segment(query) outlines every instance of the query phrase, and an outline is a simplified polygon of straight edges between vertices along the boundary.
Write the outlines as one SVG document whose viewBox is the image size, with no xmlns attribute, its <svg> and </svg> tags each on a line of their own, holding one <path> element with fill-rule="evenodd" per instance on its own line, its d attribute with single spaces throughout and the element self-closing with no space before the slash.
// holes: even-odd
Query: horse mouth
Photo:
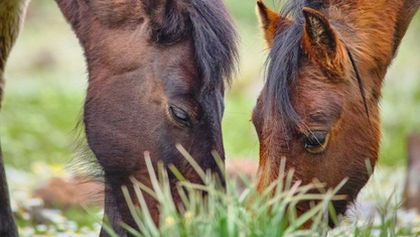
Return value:
<svg viewBox="0 0 420 237">
<path fill-rule="evenodd" d="M 337 201 L 332 201 L 332 204 L 334 208 L 334 213 L 329 212 L 324 214 L 328 215 L 325 221 L 327 221 L 328 225 L 330 228 L 334 228 L 337 226 L 339 217 L 343 216 L 346 212 L 350 203 L 349 202 L 348 200 L 341 200 Z M 316 201 L 303 201 L 299 203 L 293 208 L 294 208 L 298 215 L 299 216 L 301 216 L 310 211 L 316 205 L 317 205 Z M 311 228 L 313 223 L 313 219 L 311 219 L 302 225 L 302 229 L 307 229 Z"/>
</svg>

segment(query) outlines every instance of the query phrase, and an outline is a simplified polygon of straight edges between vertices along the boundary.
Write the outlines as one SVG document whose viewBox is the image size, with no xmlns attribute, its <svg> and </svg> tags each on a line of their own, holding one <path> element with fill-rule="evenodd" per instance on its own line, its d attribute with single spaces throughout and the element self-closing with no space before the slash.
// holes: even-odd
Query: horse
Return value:
<svg viewBox="0 0 420 237">
<path fill-rule="evenodd" d="M 1 102 L 3 98 L 4 84 L 4 72 L 6 61 L 10 53 L 12 47 L 18 35 L 20 26 L 26 7 L 26 1 L 2 1 L 0 4 L 0 110 L 1 108 Z M 9 193 L 7 183 L 1 147 L 0 145 L 0 236 L 18 236 L 17 228 L 13 218 L 12 211 L 10 205 Z"/>
<path fill-rule="evenodd" d="M 397 50 L 420 4 L 420 0 L 382 0 L 378 1 L 360 0 L 324 0 L 288 0 L 279 13 L 268 8 L 261 0 L 257 0 L 257 12 L 265 40 L 269 50 L 265 73 L 265 84 L 259 96 L 252 115 L 252 120 L 260 142 L 260 156 L 258 172 L 257 188 L 261 192 L 272 183 L 281 178 L 283 173 L 280 167 L 285 167 L 283 172 L 293 172 L 293 182 L 300 182 L 304 184 L 323 184 L 325 189 L 332 189 L 346 181 L 337 194 L 346 198 L 333 202 L 336 214 L 343 215 L 367 182 L 377 162 L 380 143 L 380 123 L 379 106 L 382 85 L 388 68 L 397 54 Z M 300 203 L 296 208 L 299 214 L 305 212 L 310 208 L 312 201 Z"/>
<path fill-rule="evenodd" d="M 131 177 L 146 185 L 151 186 L 144 153 L 150 154 L 152 163 L 155 168 L 162 162 L 165 168 L 172 164 L 191 182 L 201 183 L 200 177 L 177 149 L 177 144 L 181 144 L 203 170 L 208 170 L 223 179 L 222 171 L 212 155 L 215 151 L 224 162 L 224 150 L 222 141 L 221 122 L 224 110 L 224 91 L 229 84 L 237 62 L 237 36 L 230 16 L 221 0 L 142 0 L 136 1 L 104 0 L 56 0 L 57 5 L 75 33 L 84 51 L 88 70 L 88 85 L 83 114 L 84 130 L 88 146 L 94 155 L 102 171 L 105 184 L 104 218 L 119 236 L 128 236 L 127 230 L 120 225 L 124 223 L 136 229 L 135 221 L 131 215 L 121 187 L 128 186 L 130 196 L 135 197 L 131 181 Z M 13 0 L 0 3 L 0 26 L 1 72 L 3 72 L 6 60 L 17 34 L 7 35 L 18 32 L 18 19 L 22 19 L 25 3 L 21 0 Z M 18 236 L 10 209 L 3 163 L 0 168 L 0 236 Z M 158 223 L 159 219 L 159 209 L 157 201 L 147 194 L 145 198 L 153 220 Z M 174 175 L 169 174 L 169 180 L 174 192 L 177 181 Z M 181 202 L 179 195 L 173 192 L 174 200 L 177 204 Z M 109 236 L 103 227 L 100 236 Z M 138 201 L 134 205 L 139 206 Z"/>
</svg>

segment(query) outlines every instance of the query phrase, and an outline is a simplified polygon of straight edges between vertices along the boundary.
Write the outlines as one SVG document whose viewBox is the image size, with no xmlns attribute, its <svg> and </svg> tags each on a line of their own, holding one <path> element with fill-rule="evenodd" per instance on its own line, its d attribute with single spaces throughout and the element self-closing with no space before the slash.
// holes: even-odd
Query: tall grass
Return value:
<svg viewBox="0 0 420 237">
<path fill-rule="evenodd" d="M 21 34 L 8 62 L 6 74 L 7 82 L 3 107 L 0 117 L 0 132 L 2 140 L 5 164 L 30 171 L 33 162 L 40 161 L 56 165 L 66 164 L 72 154 L 73 128 L 78 120 L 83 103 L 87 82 L 86 67 L 82 51 L 74 34 L 53 1 L 32 1 L 28 10 L 28 16 Z M 256 102 L 256 98 L 264 81 L 261 74 L 267 53 L 262 38 L 255 13 L 255 1 L 226 0 L 226 3 L 234 17 L 240 32 L 241 62 L 240 71 L 231 88 L 227 93 L 225 114 L 223 122 L 223 132 L 226 154 L 231 159 L 258 158 L 258 142 L 254 127 L 250 121 L 252 109 Z M 420 132 L 420 120 L 416 118 L 420 111 L 420 70 L 418 57 L 420 46 L 417 42 L 420 35 L 420 14 L 417 14 L 399 51 L 399 55 L 389 72 L 385 84 L 382 103 L 383 133 L 380 164 L 392 166 L 405 164 L 406 150 L 405 140 L 407 135 L 414 132 Z M 275 9 L 281 8 L 275 0 L 264 1 Z"/>
<path fill-rule="evenodd" d="M 154 170 L 150 157 L 146 154 L 145 159 L 150 177 L 152 187 L 145 186 L 133 178 L 132 181 L 135 192 L 135 200 L 129 193 L 127 187 L 121 187 L 125 196 L 136 226 L 123 225 L 125 229 L 133 236 L 158 237 L 156 236 L 191 237 L 198 236 L 202 237 L 227 236 L 237 237 L 248 236 L 256 237 L 303 236 L 384 236 L 420 236 L 420 231 L 413 228 L 399 227 L 396 215 L 399 205 L 392 202 L 392 198 L 387 199 L 378 209 L 379 216 L 377 220 L 369 220 L 362 224 L 357 220 L 350 221 L 337 218 L 332 206 L 332 201 L 344 198 L 335 194 L 345 184 L 344 180 L 336 189 L 327 190 L 322 194 L 313 194 L 310 190 L 324 188 L 319 184 L 304 185 L 292 182 L 293 172 L 284 172 L 284 164 L 280 169 L 280 178 L 262 193 L 257 193 L 255 184 L 245 178 L 241 177 L 239 181 L 245 184 L 245 189 L 239 190 L 238 181 L 226 176 L 226 188 L 222 187 L 216 178 L 209 173 L 202 170 L 186 152 L 182 147 L 177 146 L 202 179 L 202 184 L 195 184 L 187 182 L 178 171 L 171 167 L 169 172 L 173 172 L 179 179 L 176 189 L 181 199 L 181 205 L 174 203 L 167 171 L 163 170 L 162 165 L 158 165 L 158 171 Z M 148 209 L 144 198 L 145 194 L 153 196 L 160 206 L 160 217 L 159 224 L 155 224 Z M 312 209 L 299 216 L 296 211 L 296 205 L 302 201 L 314 200 Z M 329 229 L 329 216 L 339 226 L 335 229 Z M 110 236 L 118 236 L 108 226 Z"/>
</svg>

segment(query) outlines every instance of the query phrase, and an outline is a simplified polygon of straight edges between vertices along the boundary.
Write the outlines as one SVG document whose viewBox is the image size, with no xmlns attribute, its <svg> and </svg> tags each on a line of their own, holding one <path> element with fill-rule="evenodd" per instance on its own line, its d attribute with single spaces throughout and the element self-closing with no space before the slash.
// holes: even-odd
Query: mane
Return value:
<svg viewBox="0 0 420 237">
<path fill-rule="evenodd" d="M 230 85 L 232 75 L 234 71 L 238 56 L 237 47 L 237 34 L 234 28 L 232 21 L 221 0 L 172 0 L 167 3 L 165 7 L 165 16 L 163 21 L 152 31 L 152 39 L 159 44 L 172 44 L 191 36 L 194 42 L 195 54 L 195 58 L 198 65 L 201 78 L 203 78 L 203 90 L 216 87 L 225 82 Z"/>
<path fill-rule="evenodd" d="M 291 102 L 290 95 L 290 88 L 294 82 L 298 77 L 298 73 L 302 56 L 301 44 L 301 40 L 303 36 L 304 19 L 303 10 L 304 7 L 310 7 L 314 9 L 319 9 L 325 6 L 325 1 L 303 0 L 288 0 L 284 5 L 280 12 L 282 16 L 293 20 L 293 25 L 287 29 L 281 32 L 276 35 L 270 52 L 266 64 L 265 72 L 266 76 L 266 81 L 264 89 L 267 95 L 264 102 L 266 103 L 265 112 L 270 114 L 279 113 L 284 119 L 283 127 L 286 129 L 300 124 L 301 120 L 294 108 Z"/>
</svg>

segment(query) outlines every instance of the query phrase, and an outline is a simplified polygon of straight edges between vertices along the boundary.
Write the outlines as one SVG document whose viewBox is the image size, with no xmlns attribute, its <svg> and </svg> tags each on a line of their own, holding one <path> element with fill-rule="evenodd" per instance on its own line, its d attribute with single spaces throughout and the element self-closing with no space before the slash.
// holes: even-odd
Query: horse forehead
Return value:
<svg viewBox="0 0 420 237">
<path fill-rule="evenodd" d="M 156 51 L 155 57 L 157 53 L 159 55 L 153 59 L 154 63 L 154 70 L 157 76 L 162 79 L 165 85 L 170 89 L 180 89 L 186 91 L 199 89 L 201 84 L 202 80 L 199 74 L 200 69 L 194 59 L 193 53 L 193 49 L 184 45 L 180 47 L 176 47 L 171 50 L 166 50 Z"/>
<path fill-rule="evenodd" d="M 291 98 L 294 103 L 294 106 L 306 107 L 306 108 L 314 106 L 316 107 L 322 105 L 326 104 L 333 103 L 340 100 L 344 93 L 341 83 L 335 82 L 326 76 L 322 74 L 322 72 L 319 68 L 310 67 L 301 69 L 302 71 L 296 81 L 294 86 L 290 87 L 291 93 Z"/>
</svg>

